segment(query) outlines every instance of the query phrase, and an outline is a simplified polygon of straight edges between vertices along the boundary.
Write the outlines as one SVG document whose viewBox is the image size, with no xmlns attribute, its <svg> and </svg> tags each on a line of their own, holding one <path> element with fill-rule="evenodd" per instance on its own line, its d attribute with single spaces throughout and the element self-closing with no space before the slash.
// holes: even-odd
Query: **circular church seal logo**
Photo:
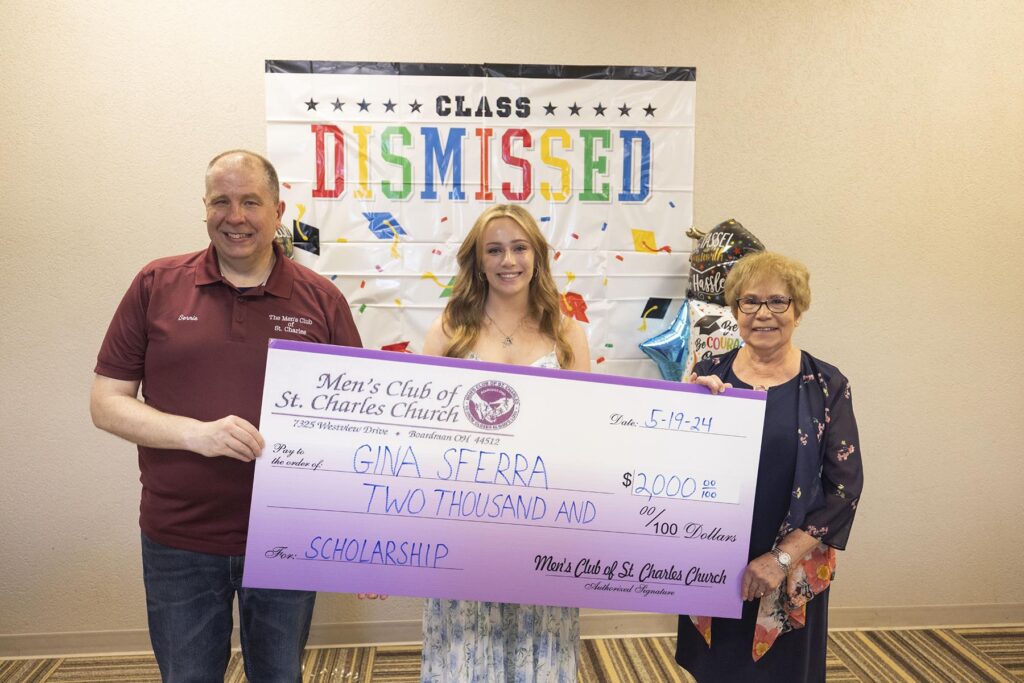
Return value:
<svg viewBox="0 0 1024 683">
<path fill-rule="evenodd" d="M 519 396 L 512 387 L 503 382 L 495 380 L 486 380 L 471 387 L 466 394 L 463 404 L 463 409 L 470 422 L 482 429 L 491 430 L 498 430 L 510 425 L 517 417 L 520 406 Z"/>
</svg>

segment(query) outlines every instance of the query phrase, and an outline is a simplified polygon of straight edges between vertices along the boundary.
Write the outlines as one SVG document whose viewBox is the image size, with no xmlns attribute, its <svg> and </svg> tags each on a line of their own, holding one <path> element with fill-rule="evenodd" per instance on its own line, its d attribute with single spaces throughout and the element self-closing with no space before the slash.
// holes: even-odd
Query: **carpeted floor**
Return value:
<svg viewBox="0 0 1024 683">
<path fill-rule="evenodd" d="M 830 633 L 827 665 L 829 682 L 907 682 L 1024 681 L 1024 625 L 1019 627 L 867 631 L 843 631 Z M 673 660 L 674 637 L 654 638 L 604 639 L 586 640 L 582 642 L 579 680 L 586 683 L 681 682 L 693 681 Z M 418 681 L 420 647 L 410 646 L 310 649 L 306 656 L 304 681 L 311 683 L 393 683 Z M 0 659 L 0 681 L 7 683 L 46 683 L 159 682 L 159 672 L 151 655 L 76 657 L 46 659 Z M 225 680 L 234 683 L 245 681 L 238 654 L 231 659 Z"/>
</svg>

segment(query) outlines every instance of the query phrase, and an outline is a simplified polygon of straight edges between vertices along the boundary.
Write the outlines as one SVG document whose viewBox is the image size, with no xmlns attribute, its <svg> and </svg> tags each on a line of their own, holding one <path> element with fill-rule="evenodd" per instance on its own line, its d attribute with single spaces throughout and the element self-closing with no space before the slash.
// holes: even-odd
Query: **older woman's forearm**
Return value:
<svg viewBox="0 0 1024 683">
<path fill-rule="evenodd" d="M 818 539 L 809 534 L 801 529 L 795 529 L 784 537 L 777 545 L 780 550 L 787 553 L 793 558 L 794 562 L 798 561 L 813 549 L 819 543 Z"/>
</svg>

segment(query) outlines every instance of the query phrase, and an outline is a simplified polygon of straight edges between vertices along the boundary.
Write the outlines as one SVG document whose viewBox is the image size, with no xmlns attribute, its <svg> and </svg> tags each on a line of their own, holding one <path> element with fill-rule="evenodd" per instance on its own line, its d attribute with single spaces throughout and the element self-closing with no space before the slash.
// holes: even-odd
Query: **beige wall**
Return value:
<svg viewBox="0 0 1024 683">
<path fill-rule="evenodd" d="M 1024 379 L 1018 346 L 1024 335 L 1024 280 L 1019 267 L 1024 231 L 1024 7 L 1020 2 L 478 2 L 75 2 L 6 0 L 0 4 L 0 181 L 6 226 L 0 255 L 3 395 L 0 399 L 0 655 L 42 650 L 129 649 L 146 646 L 136 518 L 139 487 L 133 447 L 92 428 L 86 410 L 95 352 L 118 299 L 138 268 L 150 259 L 205 246 L 200 199 L 205 160 L 222 148 L 264 148 L 264 58 L 356 60 L 690 65 L 698 67 L 696 221 L 706 227 L 735 216 L 772 247 L 808 262 L 815 301 L 798 333 L 802 346 L 840 366 L 853 381 L 867 471 L 867 491 L 833 591 L 833 623 L 872 625 L 1024 621 L 1022 440 Z M 316 609 L 314 640 L 368 640 L 415 635 L 418 601 L 394 599 L 382 603 L 326 594 Z M 645 630 L 671 622 L 593 613 L 585 619 L 590 632 Z"/>
</svg>

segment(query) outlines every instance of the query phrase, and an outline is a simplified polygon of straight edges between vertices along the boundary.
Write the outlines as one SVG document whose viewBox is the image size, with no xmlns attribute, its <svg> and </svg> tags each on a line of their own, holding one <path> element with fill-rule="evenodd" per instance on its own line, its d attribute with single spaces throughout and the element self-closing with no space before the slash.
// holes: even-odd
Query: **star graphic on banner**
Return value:
<svg viewBox="0 0 1024 683">
<path fill-rule="evenodd" d="M 369 105 L 370 103 L 366 102 L 364 97 L 359 103 L 357 103 L 360 109 L 360 111 L 368 111 Z"/>
<path fill-rule="evenodd" d="M 642 108 L 645 112 L 645 116 L 648 116 L 653 117 L 656 110 L 657 109 L 649 104 L 647 105 L 649 106 Z"/>
<path fill-rule="evenodd" d="M 624 116 L 628 117 L 631 109 L 625 103 L 620 107 L 618 108 L 620 112 L 620 117 Z"/>
<path fill-rule="evenodd" d="M 574 101 L 573 105 L 569 106 L 570 115 L 578 116 L 581 108 Z"/>
<path fill-rule="evenodd" d="M 386 102 L 384 104 L 386 112 L 394 112 L 396 104 L 396 103 L 392 102 L 389 97 L 389 100 Z"/>
<path fill-rule="evenodd" d="M 596 115 L 604 116 L 604 113 L 606 109 L 599 101 L 599 104 L 595 107 L 594 107 Z"/>
<path fill-rule="evenodd" d="M 545 111 L 546 115 L 553 115 L 557 107 L 550 102 L 543 107 Z"/>
<path fill-rule="evenodd" d="M 307 111 L 315 111 L 317 106 L 319 103 L 310 98 L 310 100 L 303 103 L 307 105 Z"/>
<path fill-rule="evenodd" d="M 416 99 L 413 102 L 409 104 L 411 112 L 415 112 L 419 113 L 423 103 L 419 103 Z"/>
<path fill-rule="evenodd" d="M 337 99 L 332 103 L 334 110 L 335 111 L 342 111 L 342 108 L 344 104 L 339 98 L 335 98 Z"/>
</svg>

